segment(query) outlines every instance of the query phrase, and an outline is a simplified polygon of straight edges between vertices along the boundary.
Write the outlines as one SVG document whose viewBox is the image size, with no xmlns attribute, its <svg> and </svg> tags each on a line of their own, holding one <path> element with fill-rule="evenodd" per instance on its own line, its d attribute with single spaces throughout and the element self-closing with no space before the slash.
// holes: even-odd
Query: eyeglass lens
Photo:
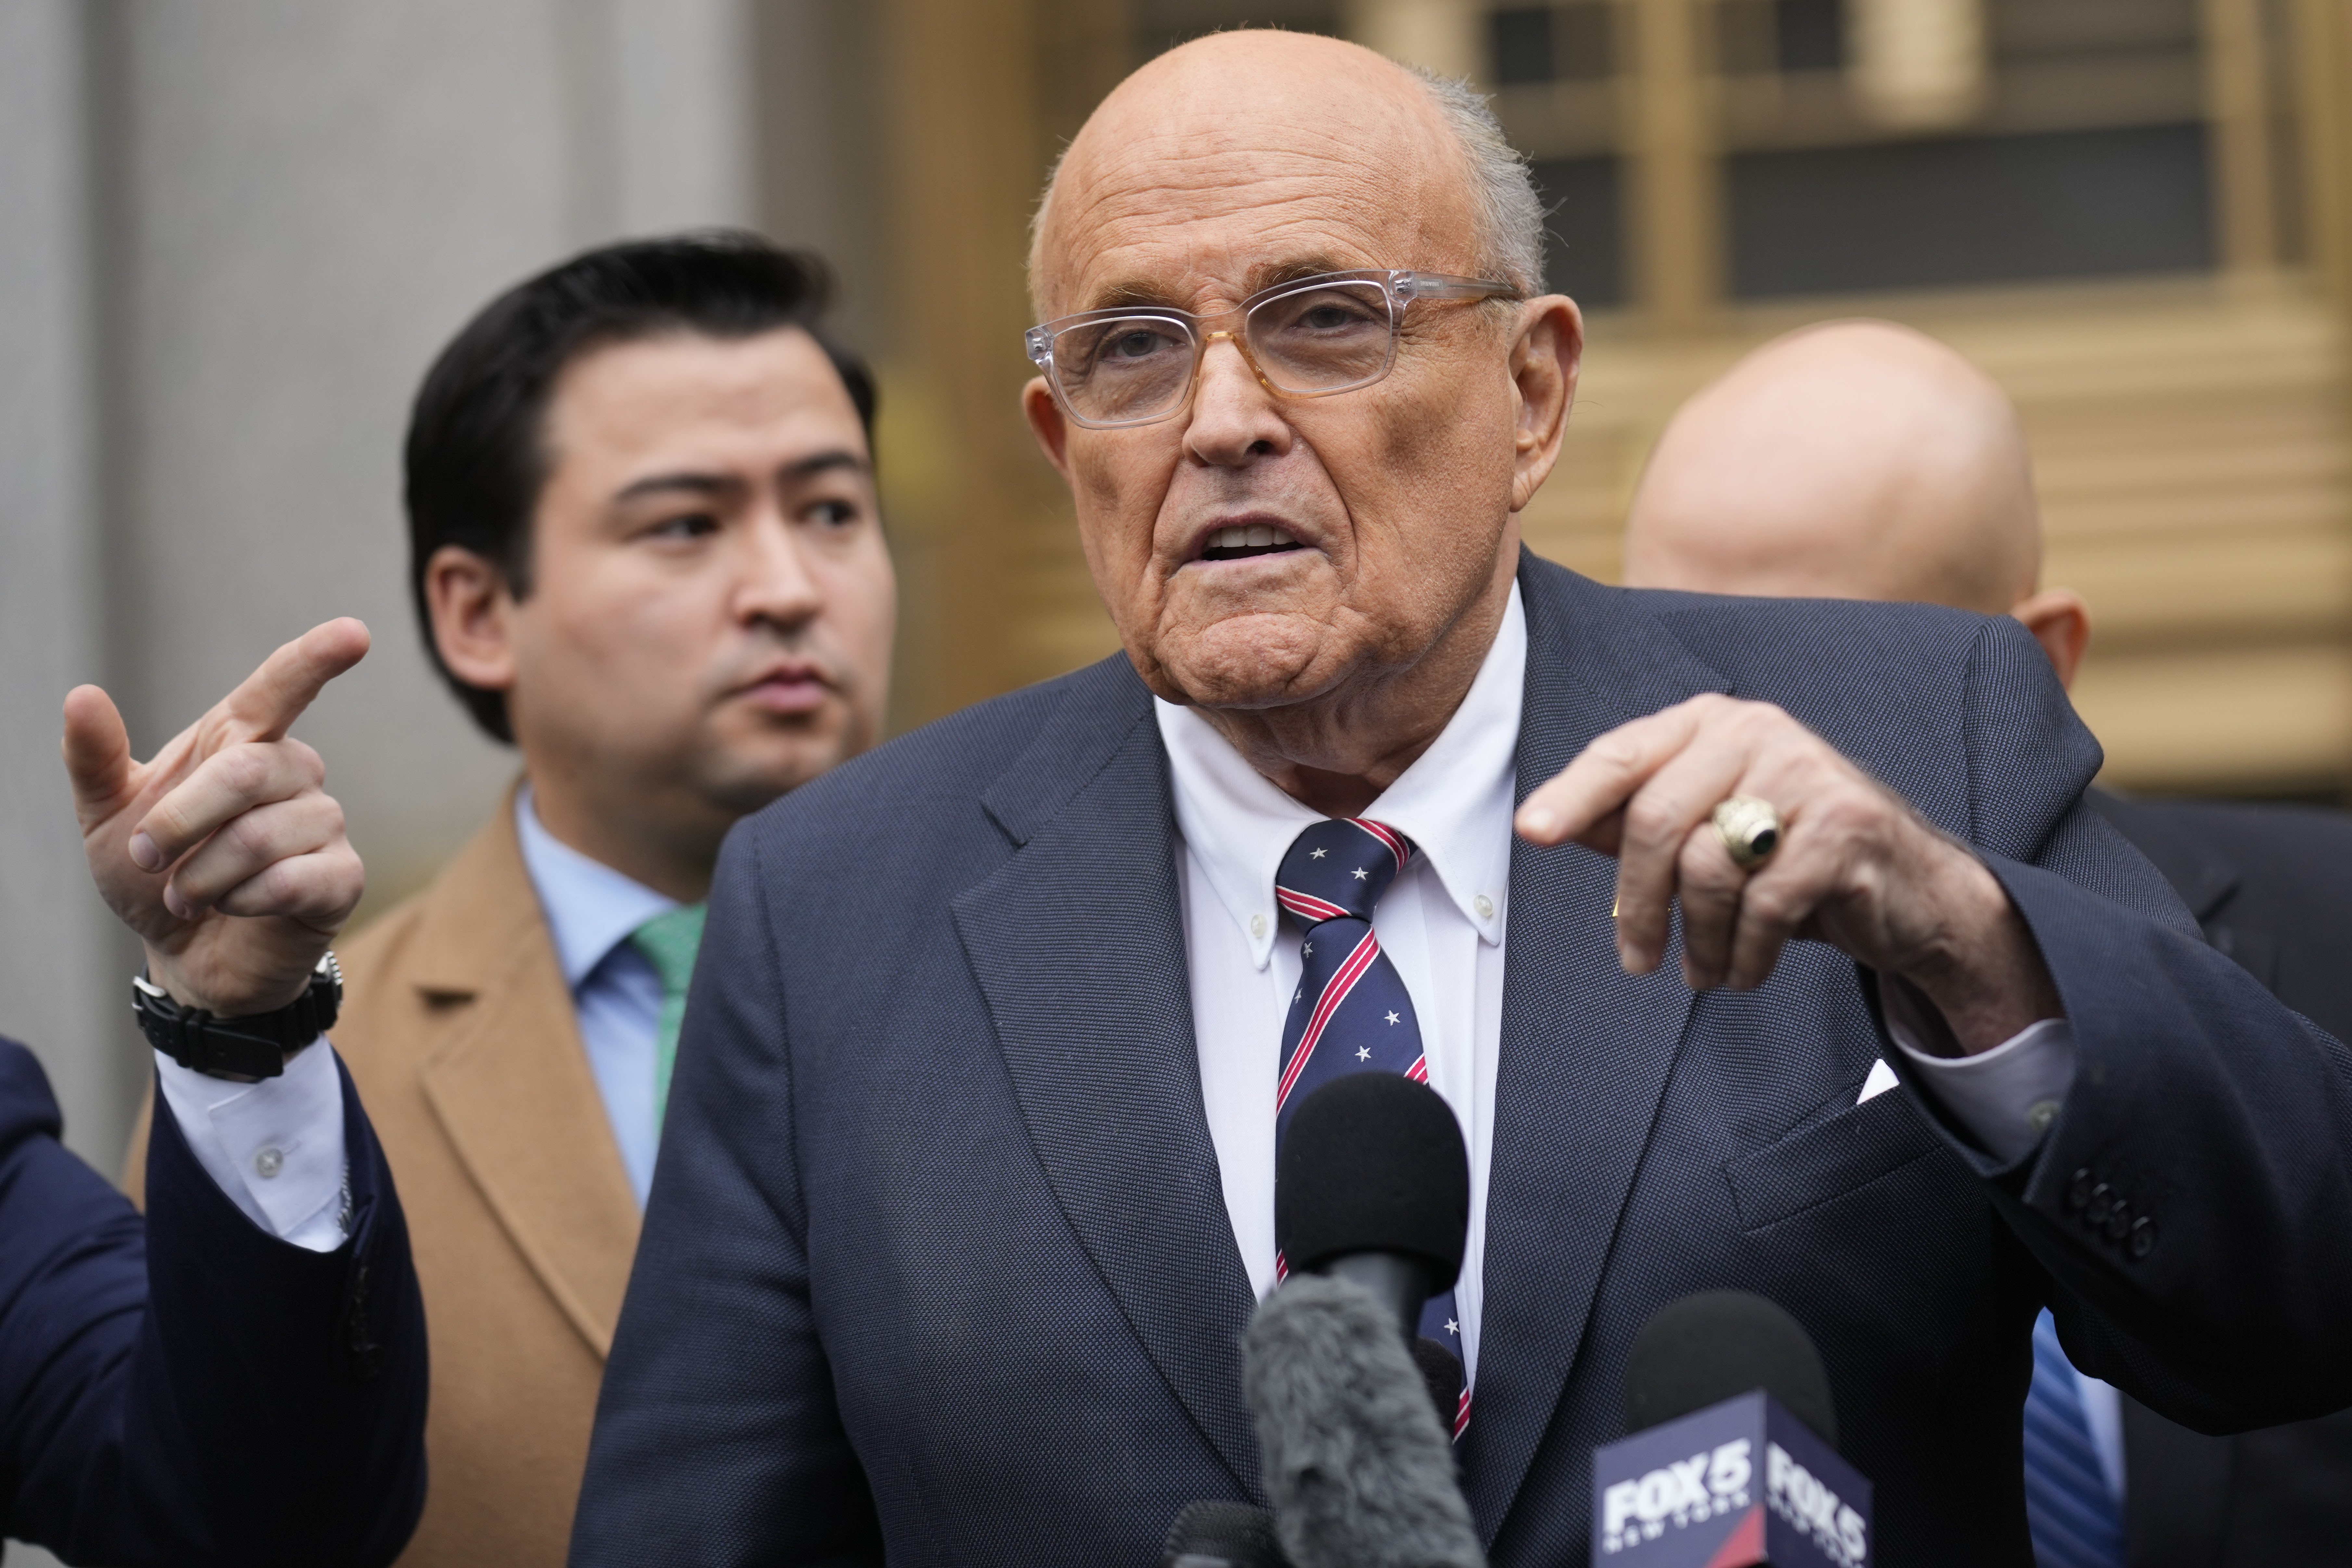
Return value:
<svg viewBox="0 0 2352 1568">
<path fill-rule="evenodd" d="M 1315 394 L 1343 390 L 1378 378 L 1389 363 L 1396 331 L 1385 290 L 1374 282 L 1324 283 L 1261 300 L 1244 320 L 1244 335 L 1259 372 L 1279 390 L 1295 394 Z M 1176 317 L 1139 315 L 1090 322 L 1064 330 L 1053 340 L 1052 358 L 1058 384 L 1070 408 L 1083 420 L 1111 425 L 1151 418 L 1171 411 L 1188 394 L 1197 361 L 1192 328 Z"/>
</svg>

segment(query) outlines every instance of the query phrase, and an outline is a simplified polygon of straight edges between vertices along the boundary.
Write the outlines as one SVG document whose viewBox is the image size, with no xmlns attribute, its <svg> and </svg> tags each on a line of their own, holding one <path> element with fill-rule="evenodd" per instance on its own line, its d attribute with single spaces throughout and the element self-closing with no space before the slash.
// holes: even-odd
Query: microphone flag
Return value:
<svg viewBox="0 0 2352 1568">
<path fill-rule="evenodd" d="M 1830 1446 L 1759 1388 L 1643 1431 L 1594 1451 L 1591 1561 L 1633 1568 L 1869 1568 L 1871 1485 Z"/>
</svg>

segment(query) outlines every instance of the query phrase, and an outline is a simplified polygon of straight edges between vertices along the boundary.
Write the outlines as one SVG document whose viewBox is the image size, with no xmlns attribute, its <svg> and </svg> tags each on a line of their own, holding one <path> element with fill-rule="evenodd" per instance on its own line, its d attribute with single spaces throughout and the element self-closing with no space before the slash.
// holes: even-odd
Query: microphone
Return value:
<svg viewBox="0 0 2352 1568">
<path fill-rule="evenodd" d="M 1641 1432 L 1760 1386 L 1832 1447 L 1838 1441 L 1834 1404 L 1824 1364 L 1806 1331 L 1780 1306 L 1754 1293 L 1722 1289 L 1684 1297 L 1656 1310 L 1640 1331 L 1628 1356 L 1624 1392 L 1627 1432 Z"/>
<path fill-rule="evenodd" d="M 1244 1339 L 1244 1389 L 1261 1448 L 1263 1486 L 1273 1502 L 1278 1541 L 1296 1568 L 1486 1568 L 1470 1512 L 1456 1483 L 1450 1438 L 1395 1328 L 1396 1307 L 1348 1279 L 1294 1272 L 1260 1307 Z"/>
<path fill-rule="evenodd" d="M 1324 1274 L 1355 1282 L 1390 1309 L 1423 1377 L 1443 1424 L 1451 1431 L 1465 1383 L 1462 1364 L 1450 1346 L 1417 1335 L 1427 1299 L 1454 1286 L 1458 1277 L 1467 1229 L 1469 1193 L 1468 1162 L 1458 1124 L 1444 1100 L 1424 1083 L 1387 1072 L 1359 1072 L 1330 1080 L 1302 1101 L 1284 1138 L 1276 1173 L 1276 1242 L 1289 1271 Z"/>
<path fill-rule="evenodd" d="M 1336 1078 L 1310 1094 L 1297 1110 L 1278 1156 L 1276 1181 L 1276 1237 L 1288 1269 L 1350 1279 L 1390 1308 L 1410 1343 L 1426 1300 L 1455 1284 L 1466 1237 L 1469 1197 L 1468 1163 L 1458 1124 L 1444 1100 L 1425 1084 L 1392 1073 L 1366 1071 Z"/>
<path fill-rule="evenodd" d="M 1758 1563 L 1793 1568 L 1868 1568 L 1871 1484 L 1837 1455 L 1835 1404 L 1819 1352 L 1800 1324 L 1780 1306 L 1750 1292 L 1715 1290 L 1683 1298 L 1659 1310 L 1641 1330 L 1629 1354 L 1623 1394 L 1628 1437 L 1595 1451 L 1591 1550 L 1595 1562 L 1638 1548 L 1642 1568 L 1738 1568 Z"/>
<path fill-rule="evenodd" d="M 1276 1538 L 1275 1516 L 1268 1510 L 1242 1502 L 1208 1500 L 1192 1502 L 1181 1511 L 1171 1530 L 1162 1552 L 1161 1568 L 1290 1568 Z"/>
<path fill-rule="evenodd" d="M 1280 1542 L 1297 1568 L 1484 1568 L 1484 1555 L 1455 1477 L 1450 1434 L 1461 1385 L 1461 1364 L 1446 1348 L 1415 1337 L 1424 1302 L 1457 1280 L 1468 1221 L 1468 1162 L 1454 1113 L 1427 1085 L 1387 1072 L 1358 1072 L 1331 1080 L 1307 1097 L 1295 1111 L 1276 1163 L 1276 1227 L 1288 1278 L 1260 1307 L 1244 1342 L 1244 1381 Z"/>
</svg>

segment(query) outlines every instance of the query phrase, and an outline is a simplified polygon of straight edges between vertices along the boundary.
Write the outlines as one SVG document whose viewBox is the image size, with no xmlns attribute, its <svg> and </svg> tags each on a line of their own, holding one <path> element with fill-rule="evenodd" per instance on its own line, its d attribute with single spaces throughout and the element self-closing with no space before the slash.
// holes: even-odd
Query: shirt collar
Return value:
<svg viewBox="0 0 2352 1568">
<path fill-rule="evenodd" d="M 575 991 L 612 951 L 648 920 L 679 907 L 677 902 L 558 841 L 537 818 L 531 788 L 526 784 L 517 794 L 514 810 L 521 853 L 551 933 L 567 986 Z"/>
<path fill-rule="evenodd" d="M 1447 896 L 1486 943 L 1499 943 L 1506 918 L 1516 756 L 1525 680 L 1528 628 L 1516 582 L 1496 637 L 1464 701 L 1434 742 L 1363 814 L 1403 832 L 1429 860 Z M 1255 771 L 1197 710 L 1155 699 L 1155 714 L 1170 762 L 1178 827 L 1218 898 L 1248 941 L 1255 965 L 1267 964 L 1279 921 L 1273 888 L 1282 858 L 1300 830 L 1321 818 Z"/>
</svg>

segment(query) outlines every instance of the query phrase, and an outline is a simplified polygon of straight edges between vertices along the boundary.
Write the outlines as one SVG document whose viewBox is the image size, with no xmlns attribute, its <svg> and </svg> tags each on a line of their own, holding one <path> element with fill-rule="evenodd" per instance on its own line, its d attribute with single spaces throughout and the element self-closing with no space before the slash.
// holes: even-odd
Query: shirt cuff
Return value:
<svg viewBox="0 0 2352 1568">
<path fill-rule="evenodd" d="M 344 1193 L 347 1174 L 342 1093 L 331 1047 L 322 1037 L 289 1060 L 281 1076 L 247 1085 L 207 1077 L 156 1053 L 161 1094 L 200 1164 L 223 1193 L 257 1226 L 283 1240 L 315 1252 L 332 1251 L 345 1240 Z"/>
<path fill-rule="evenodd" d="M 1987 1152 L 2005 1164 L 2016 1163 L 2037 1148 L 2062 1105 L 2075 1076 L 2074 1047 L 2068 1021 L 2063 1017 L 2040 1020 L 1994 1048 L 1974 1056 L 1950 1057 L 1930 1054 L 1919 1042 L 1932 1033 L 1908 1014 L 1912 1002 L 1901 984 L 1888 984 L 1881 992 L 1889 1033 L 1927 1089 L 1973 1134 Z"/>
</svg>

